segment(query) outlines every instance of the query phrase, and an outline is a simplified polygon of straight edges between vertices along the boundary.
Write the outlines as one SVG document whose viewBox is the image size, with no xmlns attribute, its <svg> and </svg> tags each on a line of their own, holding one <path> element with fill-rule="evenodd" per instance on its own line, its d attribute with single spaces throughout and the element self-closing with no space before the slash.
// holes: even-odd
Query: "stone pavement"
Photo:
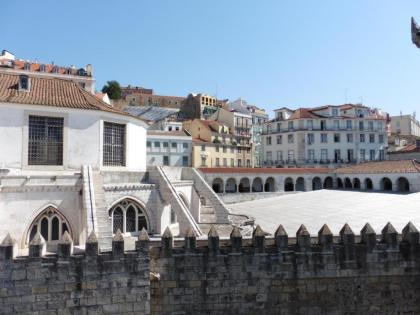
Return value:
<svg viewBox="0 0 420 315">
<path fill-rule="evenodd" d="M 420 193 L 404 194 L 369 192 L 334 190 L 320 190 L 276 197 L 233 204 L 228 205 L 232 213 L 244 214 L 255 218 L 255 223 L 260 225 L 267 232 L 273 234 L 279 225 L 282 224 L 290 236 L 294 236 L 300 225 L 304 223 L 311 235 L 315 236 L 324 223 L 328 224 L 333 234 L 337 235 L 345 223 L 349 224 L 355 234 L 359 234 L 365 223 L 369 222 L 378 235 L 387 222 L 391 222 L 399 233 L 410 220 L 420 229 Z"/>
</svg>

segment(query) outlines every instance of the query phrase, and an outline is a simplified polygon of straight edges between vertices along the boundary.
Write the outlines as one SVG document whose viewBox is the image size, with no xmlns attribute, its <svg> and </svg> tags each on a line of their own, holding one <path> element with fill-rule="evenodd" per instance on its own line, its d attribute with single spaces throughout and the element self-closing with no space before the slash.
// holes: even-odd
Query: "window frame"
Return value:
<svg viewBox="0 0 420 315">
<path fill-rule="evenodd" d="M 110 120 L 102 120 L 101 145 L 102 152 L 101 157 L 102 159 L 101 163 L 102 167 L 109 168 L 123 168 L 127 166 L 127 126 L 126 122 L 117 122 Z M 113 163 L 109 162 L 105 163 L 105 138 L 106 126 L 107 124 L 112 125 L 119 126 L 119 127 L 123 126 L 124 134 L 122 154 L 122 162 L 121 164 L 117 163 Z M 111 144 L 111 146 L 114 145 L 115 147 L 115 144 Z"/>
<path fill-rule="evenodd" d="M 57 117 L 34 115 L 29 115 L 28 120 L 28 153 L 27 164 L 31 166 L 37 166 L 41 167 L 46 166 L 51 166 L 55 167 L 59 166 L 63 166 L 64 144 L 64 117 Z M 31 119 L 35 119 L 34 131 L 32 132 L 36 133 L 36 119 L 43 120 L 42 124 L 42 133 L 45 139 L 38 139 L 31 140 Z M 35 159 L 31 159 L 30 151 L 33 146 L 44 151 L 45 159 L 43 161 Z M 56 126 L 57 130 L 61 130 L 60 135 L 61 136 L 59 140 L 53 141 L 52 132 L 49 132 L 54 125 L 51 120 L 56 120 L 60 125 Z M 57 153 L 54 159 L 49 159 L 48 156 L 51 155 L 51 151 L 54 146 L 58 146 Z M 41 126 L 39 123 L 38 126 Z"/>
<path fill-rule="evenodd" d="M 68 113 L 56 112 L 49 112 L 33 110 L 24 110 L 24 120 L 22 142 L 22 151 L 21 153 L 22 169 L 27 170 L 46 170 L 50 171 L 55 170 L 65 170 L 68 163 Z M 64 118 L 63 127 L 63 161 L 62 165 L 31 165 L 28 163 L 29 143 L 29 116 L 41 116 L 59 118 Z"/>
</svg>

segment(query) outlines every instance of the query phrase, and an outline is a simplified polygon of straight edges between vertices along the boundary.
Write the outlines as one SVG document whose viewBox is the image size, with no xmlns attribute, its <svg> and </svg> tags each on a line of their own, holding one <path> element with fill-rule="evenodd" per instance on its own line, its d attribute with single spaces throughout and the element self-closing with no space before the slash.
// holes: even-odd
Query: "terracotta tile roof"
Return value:
<svg viewBox="0 0 420 315">
<path fill-rule="evenodd" d="M 41 65 L 44 65 L 45 69 L 43 72 L 48 73 L 68 74 L 73 75 L 78 75 L 78 69 L 69 67 L 64 67 L 51 64 L 46 64 L 35 62 L 28 62 L 24 60 L 15 60 L 14 63 L 14 69 L 22 70 L 26 70 L 25 68 L 25 64 L 29 64 L 29 68 L 28 71 L 35 72 L 40 72 Z M 85 75 L 83 76 L 90 77 L 89 75 Z"/>
<path fill-rule="evenodd" d="M 199 120 L 201 124 L 213 131 L 216 132 L 218 132 L 218 128 L 221 124 L 216 121 L 200 120 Z"/>
<path fill-rule="evenodd" d="M 319 118 L 320 116 L 311 112 L 311 110 L 306 108 L 300 108 L 296 110 L 295 110 L 292 115 L 287 119 L 291 120 L 294 119 L 298 119 Z"/>
<path fill-rule="evenodd" d="M 99 110 L 127 116 L 132 116 L 122 111 L 116 109 L 102 101 L 92 94 L 79 87 L 76 82 L 69 80 L 54 78 L 30 77 L 30 91 L 19 91 L 18 87 L 19 75 L 4 73 L 0 73 L 0 102 L 47 106 L 89 110 Z"/>
<path fill-rule="evenodd" d="M 356 165 L 336 169 L 334 173 L 343 174 L 359 174 L 361 173 L 365 174 L 382 173 L 420 173 L 420 163 L 414 160 L 398 160 L 394 161 L 388 161 L 368 162 Z"/>
<path fill-rule="evenodd" d="M 193 140 L 192 140 L 194 144 L 210 143 L 211 144 L 212 142 L 207 141 L 200 138 L 193 138 Z"/>
<path fill-rule="evenodd" d="M 331 169 L 323 168 L 233 168 L 227 167 L 229 168 L 200 168 L 198 169 L 204 173 L 253 173 L 259 174 L 263 173 L 267 174 L 309 174 L 307 173 L 316 174 L 323 174 L 331 172 Z"/>
<path fill-rule="evenodd" d="M 410 144 L 397 151 L 393 152 L 389 152 L 390 154 L 399 153 L 411 153 L 420 152 L 420 147 L 419 147 L 415 144 Z"/>
</svg>

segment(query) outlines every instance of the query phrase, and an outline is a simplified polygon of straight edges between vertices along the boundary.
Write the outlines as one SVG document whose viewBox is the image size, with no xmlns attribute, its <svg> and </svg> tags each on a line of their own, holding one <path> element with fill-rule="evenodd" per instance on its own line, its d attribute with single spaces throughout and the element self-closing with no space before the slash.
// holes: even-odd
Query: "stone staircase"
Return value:
<svg viewBox="0 0 420 315">
<path fill-rule="evenodd" d="M 110 250 L 112 242 L 112 221 L 108 213 L 105 201 L 105 195 L 103 187 L 103 177 L 99 171 L 94 171 L 92 175 L 94 194 L 94 202 L 96 222 L 95 229 L 98 238 L 98 242 L 101 250 Z"/>
<path fill-rule="evenodd" d="M 200 218 L 199 223 L 210 224 L 208 223 L 213 223 L 217 221 L 217 219 L 214 207 L 212 206 L 203 206 L 203 204 L 200 208 Z"/>
</svg>

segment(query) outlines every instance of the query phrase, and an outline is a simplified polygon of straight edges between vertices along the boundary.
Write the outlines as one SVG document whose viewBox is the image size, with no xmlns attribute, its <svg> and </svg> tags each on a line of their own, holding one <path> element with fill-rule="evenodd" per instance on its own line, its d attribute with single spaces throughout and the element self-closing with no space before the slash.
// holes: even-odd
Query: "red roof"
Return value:
<svg viewBox="0 0 420 315">
<path fill-rule="evenodd" d="M 321 173 L 323 174 L 331 172 L 333 170 L 326 168 L 238 168 L 240 167 L 234 168 L 229 167 L 225 168 L 217 167 L 215 168 L 200 168 L 198 169 L 204 173 L 253 173 L 259 174 L 263 173 L 276 174 L 303 174 L 310 173 L 314 174 Z"/>
<path fill-rule="evenodd" d="M 19 75 L 6 73 L 0 73 L 0 102 L 47 106 L 91 110 L 99 110 L 136 118 L 144 121 L 143 119 L 133 116 L 114 108 L 83 89 L 75 82 L 71 80 L 60 79 L 56 78 L 30 77 L 31 82 L 29 91 L 20 91 L 18 87 L 19 83 Z"/>
<path fill-rule="evenodd" d="M 298 119 L 319 118 L 320 116 L 313 113 L 308 109 L 304 108 L 300 108 L 296 110 L 295 110 L 291 116 L 290 115 L 289 120 L 296 119 Z"/>
<path fill-rule="evenodd" d="M 25 64 L 29 64 L 29 68 L 28 71 L 37 72 L 41 72 L 41 64 L 45 67 L 43 72 L 48 73 L 68 74 L 73 75 L 78 75 L 78 70 L 74 68 L 68 67 L 63 67 L 51 64 L 46 64 L 34 62 L 29 62 L 22 60 L 15 60 L 14 63 L 14 68 L 20 70 L 26 70 L 25 68 Z M 91 76 L 87 75 L 85 76 L 89 77 Z"/>
<path fill-rule="evenodd" d="M 388 161 L 368 162 L 346 167 L 336 169 L 335 172 L 341 174 L 362 174 L 385 173 L 420 173 L 420 163 L 414 160 L 399 160 L 393 161 Z"/>
<path fill-rule="evenodd" d="M 420 152 L 420 147 L 419 147 L 415 144 L 410 144 L 399 150 L 395 152 L 389 152 L 392 153 L 409 153 Z"/>
</svg>

